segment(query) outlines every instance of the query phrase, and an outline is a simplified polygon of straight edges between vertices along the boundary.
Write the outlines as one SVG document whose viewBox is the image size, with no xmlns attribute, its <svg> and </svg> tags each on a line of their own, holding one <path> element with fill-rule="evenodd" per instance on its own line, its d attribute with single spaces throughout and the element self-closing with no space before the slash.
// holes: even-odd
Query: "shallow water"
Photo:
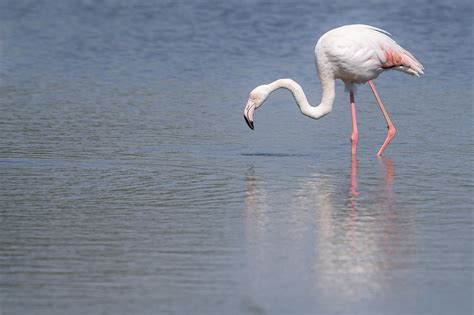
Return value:
<svg viewBox="0 0 474 315">
<path fill-rule="evenodd" d="M 354 4 L 344 1 L 318 2 L 202 1 L 184 2 L 102 1 L 71 2 L 47 1 L 2 1 L 0 9 L 0 314 L 342 314 L 471 314 L 473 310 L 473 224 L 472 35 L 472 4 L 468 1 L 440 2 L 420 1 L 415 9 L 409 0 L 391 6 L 372 1 Z M 338 25 L 364 22 L 387 30 L 425 65 L 426 75 L 418 79 L 395 72 L 385 73 L 375 82 L 398 131 L 383 160 L 374 156 L 387 134 L 384 121 L 367 86 L 360 86 L 356 96 L 360 134 L 357 160 L 351 160 L 349 138 L 351 128 L 348 98 L 340 81 L 333 113 L 316 122 L 301 116 L 287 91 L 276 91 L 256 114 L 256 130 L 248 130 L 241 113 L 251 88 L 284 76 L 299 81 L 314 104 L 321 97 L 313 63 L 314 42 L 323 32 Z"/>
</svg>

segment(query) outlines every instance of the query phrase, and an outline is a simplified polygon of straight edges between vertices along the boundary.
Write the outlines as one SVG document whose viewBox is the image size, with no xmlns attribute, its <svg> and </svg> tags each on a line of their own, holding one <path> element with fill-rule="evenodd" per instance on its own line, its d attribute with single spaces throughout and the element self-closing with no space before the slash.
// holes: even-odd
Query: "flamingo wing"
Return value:
<svg viewBox="0 0 474 315">
<path fill-rule="evenodd" d="M 378 74 L 387 69 L 395 69 L 409 74 L 418 76 L 423 74 L 423 67 L 419 61 L 409 52 L 396 43 L 391 37 L 390 33 L 378 28 L 366 25 L 348 25 L 330 31 L 322 36 L 318 44 L 323 50 L 325 55 L 328 59 L 335 67 L 334 71 L 337 76 L 345 81 L 356 82 L 365 82 L 378 76 Z"/>
</svg>

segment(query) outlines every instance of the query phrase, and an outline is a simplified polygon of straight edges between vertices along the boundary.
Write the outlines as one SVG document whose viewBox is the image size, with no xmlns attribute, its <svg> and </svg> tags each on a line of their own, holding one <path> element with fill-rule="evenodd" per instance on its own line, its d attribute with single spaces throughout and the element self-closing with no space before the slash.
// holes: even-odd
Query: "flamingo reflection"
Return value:
<svg viewBox="0 0 474 315">
<path fill-rule="evenodd" d="M 361 187 L 358 182 L 358 162 L 355 157 L 351 160 L 347 196 L 341 198 L 336 178 L 313 171 L 306 177 L 297 181 L 292 189 L 285 193 L 285 198 L 281 198 L 281 190 L 274 192 L 274 186 L 258 178 L 253 169 L 245 179 L 245 207 L 247 216 L 246 233 L 253 257 L 249 257 L 249 264 L 257 263 L 256 256 L 270 256 L 273 251 L 267 247 L 279 245 L 271 243 L 276 239 L 284 239 L 289 240 L 282 249 L 287 250 L 287 254 L 297 256 L 294 261 L 311 256 L 312 272 L 304 279 L 312 282 L 313 288 L 321 296 L 330 300 L 343 298 L 357 300 L 369 298 L 381 290 L 390 286 L 390 269 L 394 266 L 392 262 L 397 246 L 398 236 L 406 233 L 397 221 L 396 214 L 393 210 L 394 196 L 392 188 L 395 174 L 394 162 L 386 158 L 380 158 L 380 170 L 383 174 L 378 181 L 368 181 Z M 275 205 L 287 211 L 288 221 L 282 226 L 281 220 L 275 217 L 275 213 L 266 210 L 269 201 L 278 198 L 286 204 Z"/>
</svg>

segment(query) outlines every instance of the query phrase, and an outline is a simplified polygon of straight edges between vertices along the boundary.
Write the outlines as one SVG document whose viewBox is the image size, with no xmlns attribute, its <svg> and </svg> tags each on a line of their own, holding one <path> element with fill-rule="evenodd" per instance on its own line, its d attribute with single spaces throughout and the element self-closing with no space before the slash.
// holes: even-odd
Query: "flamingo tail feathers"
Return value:
<svg viewBox="0 0 474 315">
<path fill-rule="evenodd" d="M 405 50 L 399 52 L 395 52 L 385 51 L 386 62 L 381 68 L 388 69 L 392 68 L 404 72 L 408 74 L 414 75 L 419 77 L 420 75 L 424 74 L 423 70 L 424 68 L 420 62 L 409 52 Z"/>
</svg>

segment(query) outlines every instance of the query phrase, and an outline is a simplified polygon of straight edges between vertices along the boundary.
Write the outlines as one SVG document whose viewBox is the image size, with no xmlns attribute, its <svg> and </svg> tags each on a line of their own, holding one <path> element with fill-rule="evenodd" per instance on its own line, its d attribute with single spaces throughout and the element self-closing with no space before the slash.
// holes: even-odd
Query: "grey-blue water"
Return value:
<svg viewBox="0 0 474 315">
<path fill-rule="evenodd" d="M 293 1 L 30 1 L 0 1 L 0 314 L 473 314 L 473 66 L 472 1 Z M 301 115 L 288 91 L 276 91 L 255 115 L 256 130 L 252 132 L 243 121 L 242 111 L 251 88 L 285 76 L 300 82 L 313 105 L 319 103 L 320 91 L 314 65 L 313 45 L 322 33 L 336 26 L 362 22 L 386 29 L 425 65 L 426 75 L 418 79 L 395 71 L 382 74 L 375 83 L 398 131 L 383 160 L 375 156 L 386 135 L 386 124 L 367 85 L 359 86 L 356 97 L 360 135 L 357 161 L 351 161 L 349 140 L 351 129 L 349 98 L 341 82 L 337 83 L 337 97 L 332 114 L 316 122 Z"/>
</svg>

